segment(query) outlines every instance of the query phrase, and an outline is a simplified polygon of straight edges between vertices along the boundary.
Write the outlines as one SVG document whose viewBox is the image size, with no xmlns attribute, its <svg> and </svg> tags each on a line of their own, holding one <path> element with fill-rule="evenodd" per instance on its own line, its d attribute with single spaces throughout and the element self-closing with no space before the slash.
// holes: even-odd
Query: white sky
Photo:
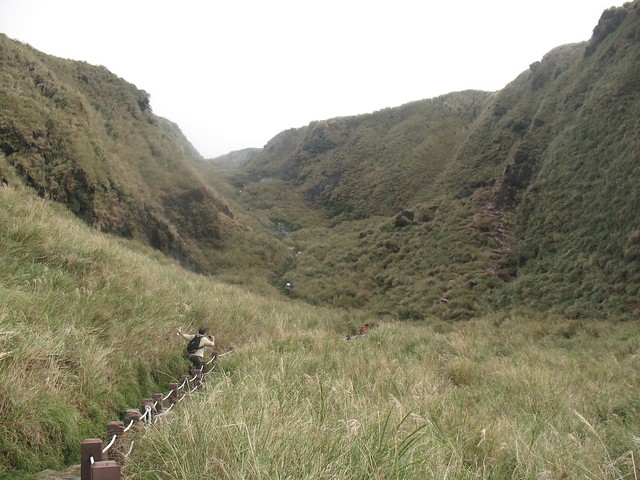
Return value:
<svg viewBox="0 0 640 480">
<path fill-rule="evenodd" d="M 464 89 L 499 90 L 555 46 L 588 40 L 604 9 L 622 4 L 624 0 L 420 0 L 121 0 L 0 0 L 0 32 L 49 54 L 101 65 L 150 94 L 152 111 L 177 123 L 199 152 L 209 158 L 246 147 L 261 147 L 281 130 L 307 125 L 310 121 L 369 112 Z"/>
</svg>

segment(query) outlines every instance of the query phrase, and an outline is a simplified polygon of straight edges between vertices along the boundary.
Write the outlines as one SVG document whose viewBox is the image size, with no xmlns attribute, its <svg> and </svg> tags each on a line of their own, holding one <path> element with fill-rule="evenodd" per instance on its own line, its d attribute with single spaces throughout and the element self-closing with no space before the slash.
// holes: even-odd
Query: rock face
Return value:
<svg viewBox="0 0 640 480">
<path fill-rule="evenodd" d="M 605 38 L 617 29 L 625 19 L 630 10 L 625 7 L 613 7 L 603 12 L 597 26 L 594 28 L 592 37 L 588 43 L 585 52 L 585 57 L 591 56 L 595 51 L 599 44 L 603 42 Z"/>
</svg>

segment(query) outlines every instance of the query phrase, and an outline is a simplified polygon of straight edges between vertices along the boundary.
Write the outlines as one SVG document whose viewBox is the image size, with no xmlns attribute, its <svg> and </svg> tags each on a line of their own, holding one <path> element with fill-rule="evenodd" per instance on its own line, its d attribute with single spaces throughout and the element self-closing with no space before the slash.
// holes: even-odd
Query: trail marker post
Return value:
<svg viewBox="0 0 640 480">
<path fill-rule="evenodd" d="M 102 445 L 103 443 L 101 439 L 91 438 L 93 439 L 87 439 L 81 442 L 81 480 L 92 480 L 91 472 L 92 464 L 92 458 L 94 462 L 101 461 L 102 457 Z"/>
</svg>

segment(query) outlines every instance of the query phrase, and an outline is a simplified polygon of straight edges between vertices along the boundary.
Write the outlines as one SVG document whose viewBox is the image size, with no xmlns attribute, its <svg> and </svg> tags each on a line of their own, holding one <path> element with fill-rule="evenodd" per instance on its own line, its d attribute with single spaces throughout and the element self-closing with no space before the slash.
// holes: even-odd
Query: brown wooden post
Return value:
<svg viewBox="0 0 640 480">
<path fill-rule="evenodd" d="M 81 480 L 92 480 L 91 473 L 91 458 L 93 458 L 94 462 L 102 461 L 102 440 L 93 438 L 91 439 L 87 439 L 81 442 Z"/>
<path fill-rule="evenodd" d="M 124 433 L 124 421 L 112 421 L 107 424 L 107 435 L 110 441 L 114 434 L 118 436 L 118 437 L 122 437 Z"/>
<path fill-rule="evenodd" d="M 110 421 L 107 426 L 107 439 L 108 443 L 110 443 L 114 435 L 117 435 L 116 441 L 108 451 L 106 456 L 111 460 L 119 460 L 120 458 L 119 446 L 121 442 L 124 435 L 124 422 L 120 421 Z"/>
<path fill-rule="evenodd" d="M 140 422 L 141 418 L 141 414 L 138 410 L 132 409 L 127 409 L 125 413 L 125 420 L 126 426 L 127 428 L 133 419 L 134 425 Z"/>
<path fill-rule="evenodd" d="M 163 412 L 164 409 L 163 404 L 163 399 L 164 395 L 161 393 L 152 393 L 152 398 L 155 404 L 156 412 L 159 413 Z"/>
<path fill-rule="evenodd" d="M 171 394 L 169 398 L 172 404 L 176 404 L 177 403 L 179 398 L 178 383 L 171 383 L 168 385 L 171 390 Z"/>
<path fill-rule="evenodd" d="M 91 472 L 91 480 L 121 480 L 121 468 L 119 464 L 115 461 L 102 461 L 96 463 L 92 465 Z"/>
</svg>

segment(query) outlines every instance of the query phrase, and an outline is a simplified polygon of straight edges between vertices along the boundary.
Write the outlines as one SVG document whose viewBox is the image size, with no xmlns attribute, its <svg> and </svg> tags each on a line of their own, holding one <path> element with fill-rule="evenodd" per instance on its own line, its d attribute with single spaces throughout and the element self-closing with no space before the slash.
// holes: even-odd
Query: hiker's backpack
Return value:
<svg viewBox="0 0 640 480">
<path fill-rule="evenodd" d="M 202 337 L 202 335 L 195 335 L 189 342 L 187 346 L 187 352 L 190 354 L 195 353 L 200 347 L 200 341 Z"/>
</svg>

